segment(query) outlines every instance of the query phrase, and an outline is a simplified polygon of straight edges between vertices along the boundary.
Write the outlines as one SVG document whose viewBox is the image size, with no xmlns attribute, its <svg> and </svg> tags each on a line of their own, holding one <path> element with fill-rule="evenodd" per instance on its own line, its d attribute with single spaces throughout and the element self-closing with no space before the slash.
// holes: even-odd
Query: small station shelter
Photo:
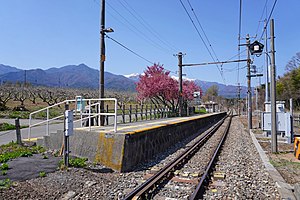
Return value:
<svg viewBox="0 0 300 200">
<path fill-rule="evenodd" d="M 211 101 L 207 102 L 206 102 L 202 105 L 204 105 L 207 112 L 209 113 L 213 113 L 218 111 L 219 110 L 219 106 L 218 103 Z"/>
</svg>

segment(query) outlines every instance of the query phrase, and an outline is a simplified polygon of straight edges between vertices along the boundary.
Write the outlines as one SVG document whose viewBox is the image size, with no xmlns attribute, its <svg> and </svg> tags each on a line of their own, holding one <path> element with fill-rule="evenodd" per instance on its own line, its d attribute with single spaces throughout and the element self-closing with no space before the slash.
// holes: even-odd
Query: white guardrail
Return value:
<svg viewBox="0 0 300 200">
<path fill-rule="evenodd" d="M 83 125 L 83 121 L 88 119 L 89 131 L 91 131 L 91 126 L 92 122 L 91 119 L 93 119 L 98 116 L 102 115 L 103 116 L 114 116 L 114 132 L 117 132 L 117 99 L 113 98 L 91 99 L 84 99 L 76 97 L 76 99 L 72 100 L 66 100 L 64 101 L 47 107 L 34 112 L 30 113 L 29 117 L 29 121 L 28 138 L 29 140 L 31 137 L 31 131 L 33 127 L 35 127 L 46 124 L 46 135 L 49 135 L 49 130 L 50 122 L 53 122 L 60 119 L 64 120 L 64 109 L 61 110 L 62 114 L 58 116 L 51 118 L 50 117 L 50 109 L 56 107 L 64 106 L 65 104 L 69 104 L 70 110 L 73 106 L 74 110 L 74 116 L 80 116 L 80 119 L 74 120 L 73 123 L 80 122 L 80 127 L 84 126 Z M 105 102 L 106 101 L 114 101 L 114 112 L 102 112 L 101 114 L 100 106 L 101 102 Z M 46 120 L 36 123 L 32 124 L 33 116 L 43 112 L 46 112 Z M 98 117 L 98 123 L 100 126 L 100 117 Z M 97 109 L 93 109 L 94 106 Z M 96 112 L 91 112 L 93 111 L 98 111 Z M 84 105 L 87 104 L 86 106 Z"/>
</svg>

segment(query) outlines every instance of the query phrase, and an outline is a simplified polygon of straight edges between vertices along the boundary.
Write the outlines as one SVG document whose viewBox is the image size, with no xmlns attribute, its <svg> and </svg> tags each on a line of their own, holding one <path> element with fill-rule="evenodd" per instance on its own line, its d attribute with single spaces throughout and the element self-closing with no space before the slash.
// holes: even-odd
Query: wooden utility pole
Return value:
<svg viewBox="0 0 300 200">
<path fill-rule="evenodd" d="M 247 53 L 247 84 L 248 92 L 247 90 L 248 104 L 248 130 L 252 129 L 252 101 L 251 84 L 251 73 L 250 69 L 251 65 L 250 52 L 249 45 L 250 47 L 250 38 L 248 34 L 246 37 Z"/>
<path fill-rule="evenodd" d="M 104 98 L 104 71 L 105 53 L 105 39 L 104 41 L 105 33 L 104 31 L 105 27 L 105 0 L 102 0 L 101 9 L 101 19 L 100 42 L 100 65 L 99 84 L 99 97 L 100 99 Z M 101 101 L 100 104 L 100 112 L 103 113 L 104 111 L 104 101 Z M 100 125 L 103 126 L 104 126 L 104 117 L 102 114 L 100 117 Z"/>
<path fill-rule="evenodd" d="M 179 104 L 179 116 L 182 117 L 183 115 L 182 100 L 183 102 L 182 95 L 182 56 L 183 56 L 182 52 L 179 52 L 177 56 L 178 56 L 178 64 L 179 70 L 178 68 L 179 76 L 179 100 L 178 98 Z"/>
</svg>

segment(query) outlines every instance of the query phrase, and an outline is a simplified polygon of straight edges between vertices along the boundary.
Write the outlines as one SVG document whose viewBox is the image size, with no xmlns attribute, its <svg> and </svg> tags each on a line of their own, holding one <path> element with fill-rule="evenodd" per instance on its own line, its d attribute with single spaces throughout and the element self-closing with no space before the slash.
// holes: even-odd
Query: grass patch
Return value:
<svg viewBox="0 0 300 200">
<path fill-rule="evenodd" d="M 16 129 L 15 125 L 7 123 L 0 123 L 0 131 L 15 130 Z M 21 128 L 25 128 L 29 126 L 21 126 Z"/>
<path fill-rule="evenodd" d="M 270 160 L 270 163 L 275 167 L 286 167 L 286 166 L 298 169 L 300 169 L 300 163 L 296 162 L 292 162 L 287 160 L 281 159 L 279 160 L 281 161 L 278 161 Z"/>
<path fill-rule="evenodd" d="M 14 159 L 20 157 L 28 157 L 33 155 L 34 154 L 42 153 L 46 151 L 45 150 L 43 147 L 39 146 L 35 146 L 27 147 L 16 144 L 18 143 L 12 142 L 10 143 L 5 145 L 1 145 L 0 148 L 0 163 L 4 163 L 12 159 Z"/>
<path fill-rule="evenodd" d="M 17 118 L 24 119 L 28 119 L 29 117 L 30 112 L 26 111 L 10 111 L 8 117 L 11 118 Z"/>
</svg>

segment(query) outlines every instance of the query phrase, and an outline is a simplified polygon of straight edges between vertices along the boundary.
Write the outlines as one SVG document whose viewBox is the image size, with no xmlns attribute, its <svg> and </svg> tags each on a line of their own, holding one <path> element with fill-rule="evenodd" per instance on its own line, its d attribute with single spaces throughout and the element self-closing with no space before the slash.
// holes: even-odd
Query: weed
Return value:
<svg viewBox="0 0 300 200">
<path fill-rule="evenodd" d="M 7 170 L 2 170 L 1 172 L 3 176 L 7 175 Z"/>
<path fill-rule="evenodd" d="M 69 167 L 82 168 L 86 167 L 87 165 L 86 161 L 89 159 L 86 158 L 70 158 L 69 161 Z M 63 170 L 67 167 L 64 164 L 64 160 L 60 160 L 59 163 L 59 169 Z"/>
<path fill-rule="evenodd" d="M 39 173 L 39 177 L 46 177 L 46 172 L 42 171 L 40 172 Z"/>
<path fill-rule="evenodd" d="M 43 159 L 48 159 L 48 156 L 47 155 L 43 155 Z"/>
<path fill-rule="evenodd" d="M 0 163 L 4 163 L 8 161 L 9 160 L 14 159 L 20 157 L 26 157 L 31 156 L 34 154 L 45 152 L 45 150 L 43 147 L 39 146 L 35 146 L 27 147 L 16 144 L 18 143 L 12 142 L 10 143 L 5 145 L 1 145 L 0 148 Z"/>
<path fill-rule="evenodd" d="M 9 165 L 7 163 L 3 163 L 0 168 L 3 172 L 3 170 L 8 170 L 9 169 Z"/>
<path fill-rule="evenodd" d="M 72 158 L 70 159 L 69 160 L 69 164 L 71 167 L 82 168 L 87 166 L 86 162 L 87 160 L 87 158 Z"/>
<path fill-rule="evenodd" d="M 4 180 L 0 180 L 0 189 L 6 189 L 10 187 L 12 183 L 10 179 L 6 179 Z"/>
</svg>

